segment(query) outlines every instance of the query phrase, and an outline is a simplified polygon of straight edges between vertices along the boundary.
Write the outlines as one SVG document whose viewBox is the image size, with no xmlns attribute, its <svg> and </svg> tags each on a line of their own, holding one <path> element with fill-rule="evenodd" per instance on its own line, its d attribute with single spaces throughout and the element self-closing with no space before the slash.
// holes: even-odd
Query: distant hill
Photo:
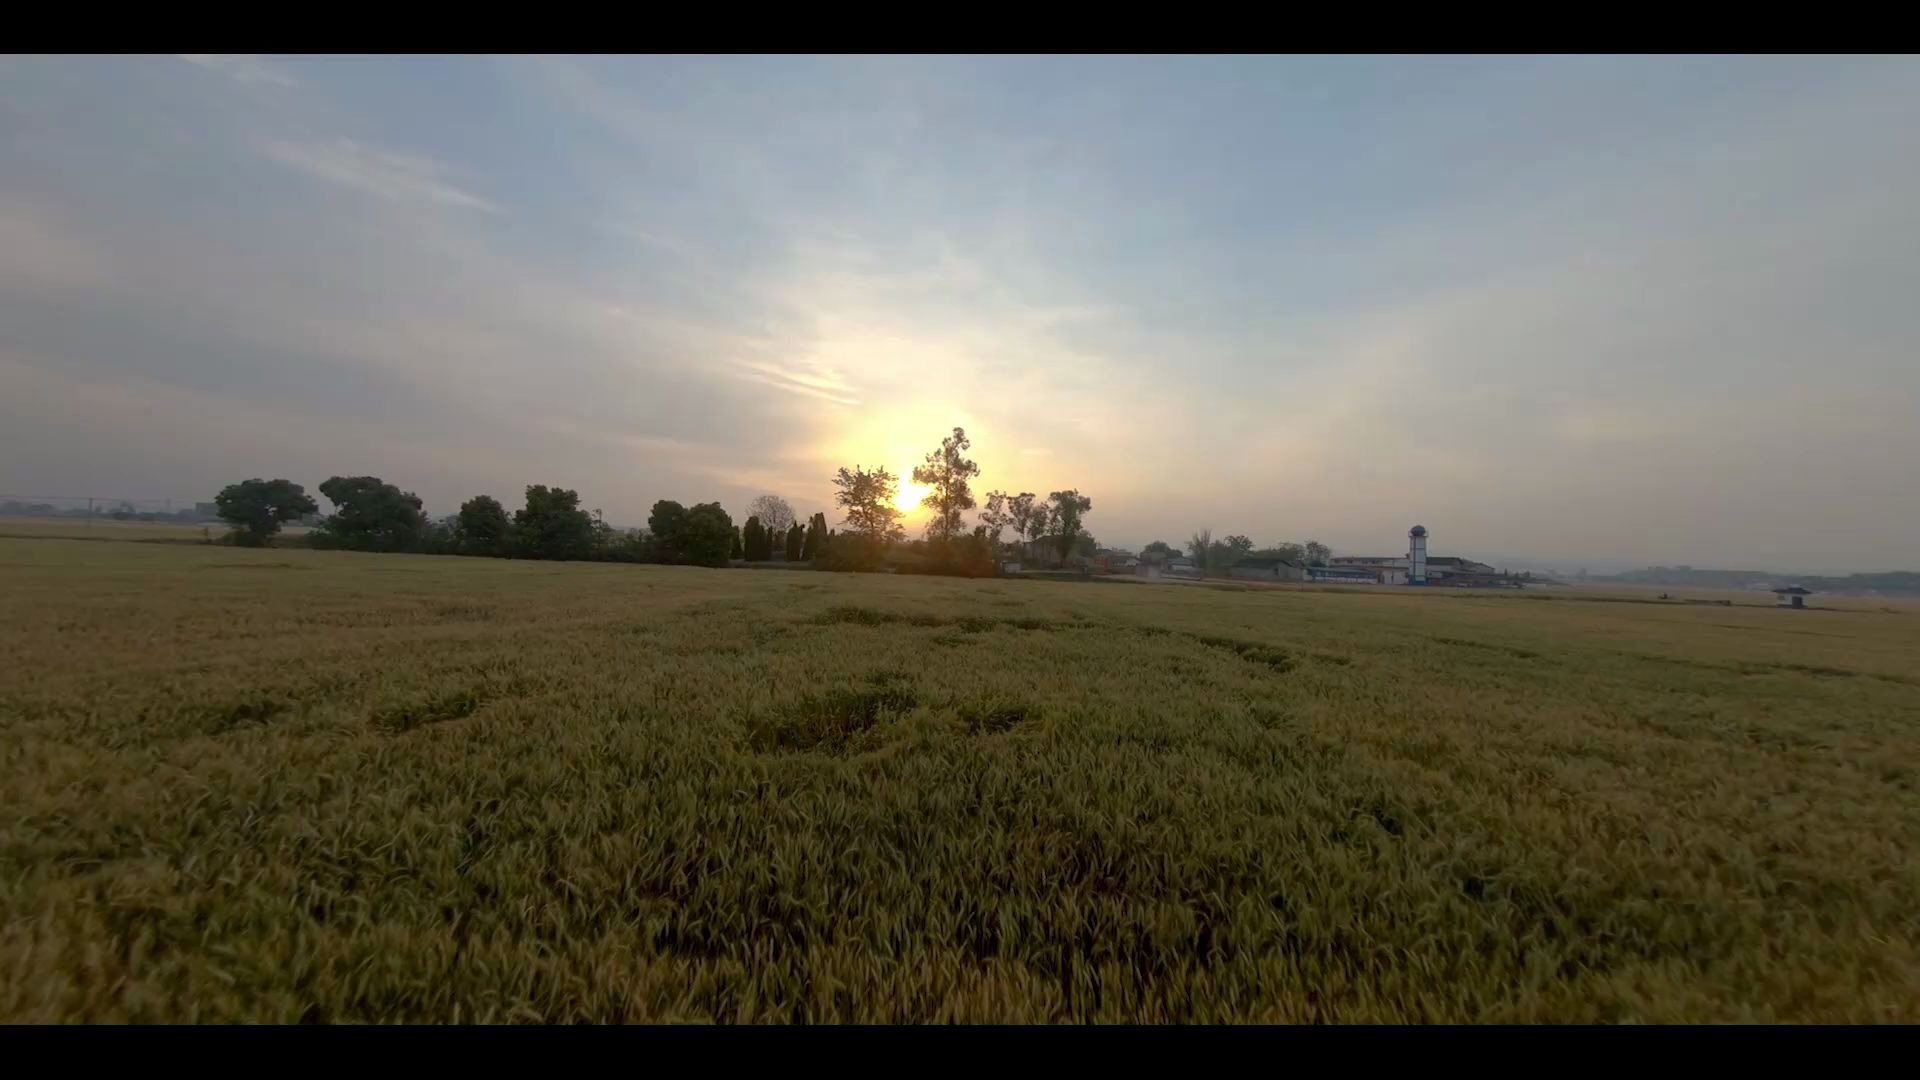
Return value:
<svg viewBox="0 0 1920 1080">
<path fill-rule="evenodd" d="M 1657 566 L 1613 575 L 1593 575 L 1589 581 L 1737 589 L 1789 584 L 1797 584 L 1818 592 L 1855 593 L 1872 593 L 1890 596 L 1920 596 L 1920 573 L 1905 571 L 1851 574 L 1843 577 L 1784 574 L 1760 570 L 1727 570 Z"/>
</svg>

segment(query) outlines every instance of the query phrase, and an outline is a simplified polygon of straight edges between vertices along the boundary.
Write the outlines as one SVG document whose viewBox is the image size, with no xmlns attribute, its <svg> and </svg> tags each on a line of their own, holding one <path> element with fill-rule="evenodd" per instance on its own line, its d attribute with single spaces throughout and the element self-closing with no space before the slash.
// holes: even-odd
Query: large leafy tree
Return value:
<svg viewBox="0 0 1920 1080">
<path fill-rule="evenodd" d="M 1007 497 L 1006 506 L 1011 525 L 1016 536 L 1023 540 L 1030 541 L 1044 535 L 1047 513 L 1045 505 L 1035 506 L 1035 493 L 1022 492 L 1017 495 Z"/>
<path fill-rule="evenodd" d="M 1213 555 L 1213 545 L 1211 528 L 1197 530 L 1190 538 L 1187 544 L 1187 552 L 1197 567 L 1203 574 L 1210 569 Z"/>
<path fill-rule="evenodd" d="M 1051 525 L 1057 534 L 1062 558 L 1072 554 L 1081 531 L 1084 515 L 1091 510 L 1091 500 L 1074 489 L 1050 492 L 1049 498 Z"/>
<path fill-rule="evenodd" d="M 998 545 L 1006 528 L 1015 523 L 1009 507 L 1009 496 L 1004 491 L 993 491 L 988 493 L 984 509 L 979 513 L 980 523 L 985 528 L 985 534 L 993 544 Z"/>
<path fill-rule="evenodd" d="M 936 449 L 926 455 L 923 464 L 913 468 L 911 475 L 914 482 L 929 487 L 920 504 L 934 513 L 926 527 L 927 538 L 952 538 L 965 532 L 961 514 L 977 505 L 970 488 L 970 480 L 980 472 L 978 464 L 963 455 L 971 446 L 962 427 L 955 427 Z"/>
<path fill-rule="evenodd" d="M 875 543 L 901 539 L 905 535 L 898 523 L 901 513 L 894 504 L 897 496 L 897 478 L 883 466 L 869 471 L 857 465 L 851 470 L 844 466 L 839 469 L 833 481 L 838 490 L 834 499 L 843 511 L 843 524 Z"/>
<path fill-rule="evenodd" d="M 592 553 L 594 538 L 594 518 L 579 506 L 577 491 L 532 484 L 526 490 L 526 506 L 514 513 L 514 529 L 522 552 L 530 557 L 548 559 L 584 559 Z"/>
<path fill-rule="evenodd" d="M 981 511 L 979 532 L 986 543 L 996 570 L 999 566 L 1002 552 L 1002 536 L 1006 528 L 1015 524 L 1015 518 L 1010 505 L 1011 499 L 1004 491 L 994 491 L 987 494 L 985 508 Z"/>
<path fill-rule="evenodd" d="M 1284 559 L 1297 564 L 1305 562 L 1307 557 L 1305 548 L 1301 544 L 1292 542 L 1285 542 L 1266 549 L 1261 549 L 1252 553 L 1261 557 L 1276 558 Z"/>
<path fill-rule="evenodd" d="M 508 513 L 499 501 L 488 495 L 478 495 L 462 503 L 455 519 L 455 529 L 460 549 L 476 554 L 498 554 L 504 550 L 510 524 Z"/>
<path fill-rule="evenodd" d="M 1159 556 L 1163 558 L 1178 554 L 1178 549 L 1163 540 L 1156 540 L 1146 545 L 1142 550 L 1142 556 Z"/>
<path fill-rule="evenodd" d="M 427 523 L 419 496 L 372 476 L 345 477 L 335 476 L 320 485 L 320 492 L 335 504 L 336 510 L 320 525 L 320 532 L 328 539 L 342 547 L 356 550 L 403 551 L 417 543 Z"/>
<path fill-rule="evenodd" d="M 1330 547 L 1316 540 L 1309 539 L 1304 546 L 1304 553 L 1307 564 L 1314 566 L 1324 566 L 1328 565 L 1331 555 Z"/>
<path fill-rule="evenodd" d="M 648 520 L 648 529 L 654 540 L 655 557 L 664 562 L 673 562 L 679 559 L 688 510 L 682 504 L 672 500 L 659 500 L 652 506 Z"/>
<path fill-rule="evenodd" d="M 1209 553 L 1209 565 L 1216 570 L 1229 570 L 1253 550 L 1253 540 L 1243 535 L 1230 535 L 1223 541 L 1214 541 Z"/>
<path fill-rule="evenodd" d="M 698 503 L 687 510 L 680 540 L 682 556 L 686 561 L 705 566 L 725 566 L 734 534 L 732 519 L 718 503 Z"/>
<path fill-rule="evenodd" d="M 265 480 L 256 478 L 228 485 L 215 496 L 217 515 L 233 527 L 235 541 L 246 546 L 263 546 L 279 531 L 283 523 L 317 511 L 317 504 L 300 485 L 284 479 Z"/>
<path fill-rule="evenodd" d="M 1026 537 L 1029 542 L 1037 541 L 1050 535 L 1057 525 L 1055 509 L 1045 501 L 1037 497 L 1028 512 L 1026 522 Z"/>
<path fill-rule="evenodd" d="M 755 498 L 749 505 L 747 509 L 749 516 L 758 518 L 762 526 L 770 534 L 784 537 L 785 532 L 797 517 L 788 502 L 779 496 L 771 494 L 764 494 Z"/>
<path fill-rule="evenodd" d="M 621 532 L 605 520 L 602 509 L 597 507 L 590 511 L 592 522 L 592 540 L 591 545 L 594 558 L 613 558 L 622 553 L 624 545 Z"/>
</svg>

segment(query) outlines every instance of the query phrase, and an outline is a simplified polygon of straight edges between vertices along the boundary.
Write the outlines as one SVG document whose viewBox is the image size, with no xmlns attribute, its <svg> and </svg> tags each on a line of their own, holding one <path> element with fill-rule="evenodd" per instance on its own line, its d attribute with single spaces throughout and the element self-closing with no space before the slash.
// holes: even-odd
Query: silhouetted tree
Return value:
<svg viewBox="0 0 1920 1080">
<path fill-rule="evenodd" d="M 1209 570 L 1213 551 L 1212 533 L 1209 527 L 1197 531 L 1191 536 L 1187 544 L 1187 553 L 1203 576 Z"/>
<path fill-rule="evenodd" d="M 479 555 L 496 555 L 504 552 L 510 523 L 508 513 L 497 499 L 487 495 L 478 495 L 462 503 L 454 520 L 455 544 L 462 552 Z"/>
<path fill-rule="evenodd" d="M 816 513 L 809 520 L 805 535 L 802 553 L 802 559 L 810 562 L 824 557 L 826 540 L 828 532 L 823 513 Z"/>
<path fill-rule="evenodd" d="M 1250 554 L 1262 557 L 1283 559 L 1298 564 L 1304 564 L 1306 560 L 1306 551 L 1302 544 L 1291 542 L 1285 542 L 1269 548 L 1258 550 Z"/>
<path fill-rule="evenodd" d="M 791 507 L 783 498 L 772 494 L 764 494 L 755 498 L 748 506 L 749 517 L 757 517 L 769 535 L 783 537 L 789 526 L 797 519 Z"/>
<path fill-rule="evenodd" d="M 215 496 L 217 515 L 232 526 L 235 542 L 245 546 L 264 546 L 280 529 L 283 523 L 317 511 L 317 504 L 300 485 L 284 479 L 265 480 L 256 478 L 228 485 Z"/>
<path fill-rule="evenodd" d="M 579 507 L 579 496 L 575 490 L 531 484 L 526 490 L 526 506 L 514 513 L 514 530 L 519 550 L 528 557 L 547 559 L 582 559 L 591 555 L 595 525 L 590 514 Z"/>
<path fill-rule="evenodd" d="M 744 559 L 744 553 L 741 529 L 736 526 L 733 531 L 733 535 L 730 553 L 730 559 Z"/>
<path fill-rule="evenodd" d="M 785 556 L 788 562 L 797 562 L 802 559 L 805 539 L 805 531 L 796 521 L 789 526 L 785 538 Z"/>
<path fill-rule="evenodd" d="M 682 504 L 672 500 L 659 500 L 652 506 L 648 521 L 648 528 L 653 538 L 654 558 L 662 562 L 679 562 L 682 556 L 688 511 Z"/>
<path fill-rule="evenodd" d="M 1002 491 L 988 492 L 985 507 L 980 513 L 981 535 L 988 544 L 996 571 L 1000 565 L 1003 550 L 1002 537 L 1004 530 L 1009 526 L 1015 524 L 1014 515 L 1010 506 L 1011 497 Z"/>
<path fill-rule="evenodd" d="M 1035 505 L 1036 494 L 1029 492 L 1022 492 L 1007 499 L 1007 511 L 1016 536 L 1029 542 L 1045 534 L 1048 521 L 1050 515 L 1045 505 Z"/>
<path fill-rule="evenodd" d="M 851 471 L 844 466 L 839 469 L 833 482 L 840 489 L 835 496 L 836 503 L 844 510 L 843 523 L 872 542 L 879 543 L 903 538 L 904 534 L 898 523 L 901 513 L 894 504 L 897 494 L 897 478 L 883 466 L 870 471 L 856 465 Z"/>
<path fill-rule="evenodd" d="M 1328 546 L 1316 540 L 1308 540 L 1304 546 L 1304 554 L 1307 565 L 1318 566 L 1324 566 L 1328 565 L 1332 552 Z"/>
<path fill-rule="evenodd" d="M 928 489 L 920 504 L 934 512 L 926 527 L 926 536 L 952 539 L 965 531 L 961 514 L 977 505 L 970 491 L 970 480 L 979 473 L 979 465 L 962 455 L 971 445 L 962 427 L 955 427 L 937 449 L 927 454 L 922 465 L 914 467 L 911 475 L 914 482 L 927 485 Z"/>
<path fill-rule="evenodd" d="M 1053 492 L 1046 497 L 1046 522 L 1043 527 L 1060 543 L 1060 557 L 1067 557 L 1073 553 L 1073 546 L 1081 531 L 1081 517 L 1092 509 L 1092 500 L 1073 488 L 1060 492 Z"/>
<path fill-rule="evenodd" d="M 730 517 L 718 503 L 710 502 L 695 505 L 688 510 L 682 527 L 681 554 L 686 561 L 705 566 L 725 566 L 734 533 L 734 527 Z"/>
<path fill-rule="evenodd" d="M 765 561 L 769 545 L 765 541 L 765 533 L 758 516 L 749 516 L 743 530 L 743 546 L 744 556 L 747 561 Z"/>
<path fill-rule="evenodd" d="M 1253 550 L 1253 540 L 1243 535 L 1230 535 L 1224 541 L 1214 541 L 1209 550 L 1208 566 L 1215 571 L 1229 570 Z"/>
<path fill-rule="evenodd" d="M 372 476 L 347 477 L 333 476 L 320 485 L 320 492 L 335 504 L 336 510 L 317 529 L 315 538 L 323 543 L 355 550 L 378 551 L 400 551 L 413 547 L 427 524 L 420 497 Z"/>
<path fill-rule="evenodd" d="M 1075 543 L 1081 531 L 1083 516 L 1091 510 L 1091 500 L 1074 489 L 1053 492 L 1049 494 L 1051 524 L 1058 534 L 1060 549 L 1063 558 L 1073 553 Z"/>
</svg>

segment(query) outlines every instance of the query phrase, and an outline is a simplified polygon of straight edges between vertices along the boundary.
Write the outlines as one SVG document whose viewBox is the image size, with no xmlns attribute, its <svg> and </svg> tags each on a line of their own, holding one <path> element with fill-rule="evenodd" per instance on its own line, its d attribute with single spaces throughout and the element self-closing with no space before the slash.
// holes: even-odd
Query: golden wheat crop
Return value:
<svg viewBox="0 0 1920 1080">
<path fill-rule="evenodd" d="M 1809 611 L 1406 590 L 1312 591 L 834 575 L 18 539 L 0 544 L 0 1021 L 1920 1021 L 1920 797 L 1920 614 L 1905 606 Z"/>
</svg>

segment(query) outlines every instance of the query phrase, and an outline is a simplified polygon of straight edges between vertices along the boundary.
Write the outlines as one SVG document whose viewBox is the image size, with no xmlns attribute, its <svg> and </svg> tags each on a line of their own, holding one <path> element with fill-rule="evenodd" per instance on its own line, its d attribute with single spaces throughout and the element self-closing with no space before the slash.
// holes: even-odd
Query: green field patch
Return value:
<svg viewBox="0 0 1920 1080">
<path fill-rule="evenodd" d="M 806 695 L 787 713 L 750 724 L 749 743 L 757 751 L 814 752 L 834 754 L 846 753 L 862 736 L 886 720 L 907 713 L 918 705 L 918 697 L 911 689 L 885 676 L 869 678 L 869 685 L 837 688 L 823 693 Z"/>
<path fill-rule="evenodd" d="M 1920 679 L 1891 673 L 1854 670 L 1835 666 L 1773 661 L 1716 661 L 1674 656 L 1634 653 L 1628 655 L 1636 659 L 1706 671 L 1749 676 L 1792 675 L 1806 675 L 1818 678 L 1863 678 L 1904 685 L 1920 685 Z"/>
<path fill-rule="evenodd" d="M 958 711 L 958 716 L 969 732 L 978 735 L 994 735 L 1006 733 L 1027 720 L 1033 711 L 1030 706 L 1021 703 L 997 701 L 963 706 Z"/>
<path fill-rule="evenodd" d="M 429 725 L 467 718 L 475 713 L 489 701 L 482 691 L 470 689 L 451 693 L 435 695 L 419 701 L 390 706 L 375 711 L 369 717 L 369 722 L 375 729 L 390 734 L 400 734 Z"/>
<path fill-rule="evenodd" d="M 221 734 L 248 726 L 264 724 L 295 709 L 295 703 L 280 698 L 258 697 L 214 706 L 201 710 L 208 734 Z"/>
<path fill-rule="evenodd" d="M 497 617 L 498 611 L 494 606 L 467 602 L 442 602 L 429 605 L 428 610 L 435 618 L 456 621 L 491 621 Z"/>
<path fill-rule="evenodd" d="M 1194 640 L 1204 645 L 1230 652 L 1249 662 L 1262 664 L 1277 672 L 1290 671 L 1294 665 L 1293 658 L 1284 651 L 1264 644 L 1226 637 L 1206 635 L 1192 635 Z"/>
<path fill-rule="evenodd" d="M 1099 625 L 1089 621 L 1073 619 L 1051 619 L 1034 616 L 967 615 L 945 616 L 924 612 L 900 613 L 855 606 L 836 606 L 809 621 L 818 625 L 843 625 L 882 626 L 900 624 L 931 628 L 952 627 L 966 633 L 981 633 L 1003 628 L 1031 631 L 1055 631 L 1090 628 Z"/>
<path fill-rule="evenodd" d="M 947 625 L 948 620 L 936 615 L 925 613 L 903 614 L 856 606 L 843 605 L 830 608 L 812 621 L 822 625 L 845 625 L 878 626 L 903 623 L 912 625 L 934 627 Z"/>
<path fill-rule="evenodd" d="M 1541 654 L 1527 649 L 1459 638 L 1435 636 L 1432 640 L 1438 643 L 1500 653 L 1519 659 L 1538 659 Z"/>
</svg>

